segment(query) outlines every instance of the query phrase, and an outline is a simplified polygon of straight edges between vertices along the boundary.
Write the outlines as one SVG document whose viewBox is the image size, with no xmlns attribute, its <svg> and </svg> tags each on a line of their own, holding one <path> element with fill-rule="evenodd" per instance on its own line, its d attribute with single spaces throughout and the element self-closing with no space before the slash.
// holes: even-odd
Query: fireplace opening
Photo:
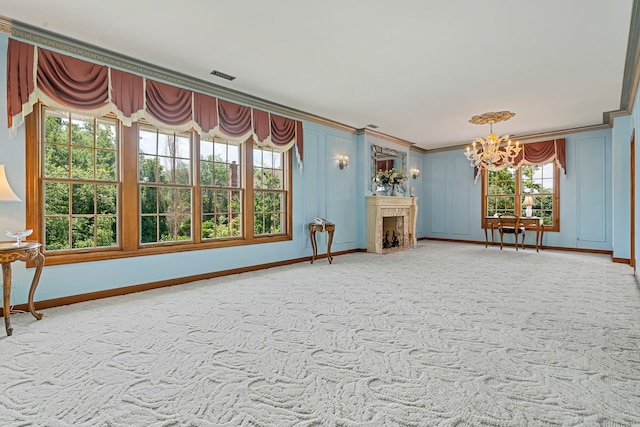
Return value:
<svg viewBox="0 0 640 427">
<path fill-rule="evenodd" d="M 404 221 L 404 216 L 384 216 L 382 219 L 382 250 L 390 250 L 404 248 L 405 244 Z"/>
</svg>

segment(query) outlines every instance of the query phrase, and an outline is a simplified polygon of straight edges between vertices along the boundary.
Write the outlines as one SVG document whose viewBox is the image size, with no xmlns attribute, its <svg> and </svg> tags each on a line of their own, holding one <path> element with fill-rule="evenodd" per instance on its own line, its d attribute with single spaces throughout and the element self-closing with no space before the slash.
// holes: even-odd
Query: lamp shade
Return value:
<svg viewBox="0 0 640 427">
<path fill-rule="evenodd" d="M 12 189 L 8 182 L 5 171 L 5 166 L 0 164 L 0 201 L 22 201 L 15 193 Z"/>
<path fill-rule="evenodd" d="M 534 204 L 533 197 L 528 195 L 529 196 L 525 196 L 523 203 L 523 206 L 533 206 Z"/>
</svg>

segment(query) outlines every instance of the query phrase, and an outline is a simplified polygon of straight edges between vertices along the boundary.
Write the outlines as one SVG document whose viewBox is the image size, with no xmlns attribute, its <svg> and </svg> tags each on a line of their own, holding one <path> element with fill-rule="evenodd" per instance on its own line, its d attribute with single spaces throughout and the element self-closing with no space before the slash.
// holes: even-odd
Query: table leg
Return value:
<svg viewBox="0 0 640 427">
<path fill-rule="evenodd" d="M 10 322 L 10 302 L 11 282 L 12 276 L 10 263 L 2 263 L 3 277 L 3 306 L 5 325 L 6 332 L 7 336 L 11 336 L 13 329 Z"/>
<path fill-rule="evenodd" d="M 31 313 L 34 317 L 38 320 L 42 319 L 43 315 L 42 313 L 36 312 L 34 302 L 34 295 L 39 281 L 43 266 L 44 262 L 44 257 L 42 253 L 38 253 L 35 259 L 36 265 L 36 269 L 32 281 L 28 297 L 28 306 Z"/>
<path fill-rule="evenodd" d="M 311 261 L 311 265 L 314 262 L 317 256 L 317 250 L 316 233 L 315 228 L 310 228 L 310 239 L 313 251 L 313 255 Z"/>
<path fill-rule="evenodd" d="M 328 233 L 328 241 L 327 254 L 328 260 L 330 264 L 332 263 L 331 246 L 333 238 L 334 230 L 329 230 Z"/>
<path fill-rule="evenodd" d="M 488 244 L 488 232 L 487 230 L 488 226 L 489 225 L 485 226 L 484 230 L 485 236 L 485 248 L 487 248 Z M 493 232 L 492 230 L 492 234 L 493 236 Z"/>
</svg>

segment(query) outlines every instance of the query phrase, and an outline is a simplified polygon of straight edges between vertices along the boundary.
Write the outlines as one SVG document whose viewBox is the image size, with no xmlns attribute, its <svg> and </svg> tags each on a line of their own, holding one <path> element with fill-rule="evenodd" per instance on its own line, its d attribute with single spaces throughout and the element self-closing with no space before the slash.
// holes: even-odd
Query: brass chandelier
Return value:
<svg viewBox="0 0 640 427">
<path fill-rule="evenodd" d="M 472 167 L 482 169 L 493 171 L 510 167 L 514 165 L 515 158 L 520 152 L 522 148 L 518 142 L 512 145 L 509 135 L 499 136 L 493 133 L 492 125 L 495 123 L 508 120 L 516 114 L 508 111 L 503 111 L 499 112 L 489 112 L 474 116 L 468 122 L 479 125 L 490 124 L 490 134 L 484 138 L 479 137 L 474 140 L 471 147 L 467 147 L 465 155 L 470 162 Z"/>
</svg>

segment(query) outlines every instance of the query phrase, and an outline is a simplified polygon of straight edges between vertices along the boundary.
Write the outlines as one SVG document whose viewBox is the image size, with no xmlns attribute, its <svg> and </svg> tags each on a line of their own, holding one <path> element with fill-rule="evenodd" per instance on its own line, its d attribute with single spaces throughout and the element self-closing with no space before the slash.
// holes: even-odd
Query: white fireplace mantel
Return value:
<svg viewBox="0 0 640 427">
<path fill-rule="evenodd" d="M 376 196 L 366 196 L 367 227 L 366 240 L 367 252 L 384 253 L 407 249 L 413 247 L 417 244 L 416 231 L 416 222 L 418 210 L 417 201 L 417 197 Z M 397 233 L 401 244 L 396 247 L 383 248 L 383 242 L 386 226 L 388 231 L 390 226 Z M 393 226 L 385 225 L 384 217 L 393 218 L 398 218 Z"/>
</svg>

